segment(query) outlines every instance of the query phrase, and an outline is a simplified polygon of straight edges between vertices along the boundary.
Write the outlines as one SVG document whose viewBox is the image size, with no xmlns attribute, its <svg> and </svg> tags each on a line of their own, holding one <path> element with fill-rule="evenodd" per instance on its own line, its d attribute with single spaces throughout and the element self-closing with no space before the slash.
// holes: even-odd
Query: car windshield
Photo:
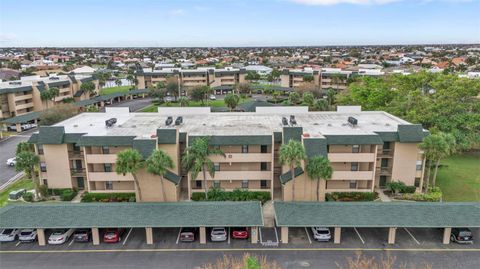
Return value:
<svg viewBox="0 0 480 269">
<path fill-rule="evenodd" d="M 51 234 L 54 235 L 61 235 L 65 233 L 67 231 L 63 230 L 57 230 L 59 231 L 55 231 Z"/>
<path fill-rule="evenodd" d="M 10 234 L 13 230 L 14 229 L 5 229 L 2 234 Z"/>
<path fill-rule="evenodd" d="M 220 235 L 225 234 L 225 231 L 221 230 L 213 230 L 212 233 L 216 235 Z"/>
<path fill-rule="evenodd" d="M 471 232 L 469 231 L 460 231 L 459 234 L 459 236 L 471 236 Z"/>
<path fill-rule="evenodd" d="M 318 233 L 321 234 L 329 234 L 329 231 L 327 230 L 318 230 Z"/>
<path fill-rule="evenodd" d="M 29 235 L 33 232 L 31 231 L 23 231 L 19 234 L 24 235 Z"/>
</svg>

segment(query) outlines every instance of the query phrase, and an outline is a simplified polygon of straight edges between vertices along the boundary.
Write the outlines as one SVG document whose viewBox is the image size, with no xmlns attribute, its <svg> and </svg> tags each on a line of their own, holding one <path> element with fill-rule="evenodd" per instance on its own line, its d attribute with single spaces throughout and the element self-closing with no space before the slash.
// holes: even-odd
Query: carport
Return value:
<svg viewBox="0 0 480 269">
<path fill-rule="evenodd" d="M 281 227 L 282 243 L 288 243 L 288 227 L 334 227 L 334 244 L 341 244 L 341 228 L 388 228 L 388 244 L 395 244 L 396 228 L 443 228 L 443 244 L 449 244 L 451 229 L 456 227 L 475 228 L 480 227 L 480 203 L 456 203 L 424 202 L 304 202 L 274 202 L 276 226 Z"/>
<path fill-rule="evenodd" d="M 263 220 L 260 202 L 164 202 L 162 203 L 60 203 L 22 204 L 8 205 L 0 210 L 0 229 L 13 228 L 11 229 L 24 228 L 37 229 L 39 245 L 45 245 L 45 229 L 70 228 L 85 228 L 92 229 L 92 240 L 94 245 L 100 244 L 99 228 L 145 228 L 147 244 L 153 244 L 153 228 L 169 228 L 198 227 L 200 231 L 200 244 L 206 244 L 206 228 L 215 227 L 251 227 L 251 243 L 258 243 L 258 227 L 263 225 Z"/>
</svg>

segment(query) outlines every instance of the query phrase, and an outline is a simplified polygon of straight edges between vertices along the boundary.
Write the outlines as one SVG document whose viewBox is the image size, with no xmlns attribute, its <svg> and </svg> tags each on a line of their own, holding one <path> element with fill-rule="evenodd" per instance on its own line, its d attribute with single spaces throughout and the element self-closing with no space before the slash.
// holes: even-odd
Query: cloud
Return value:
<svg viewBox="0 0 480 269">
<path fill-rule="evenodd" d="M 175 9 L 173 10 L 172 10 L 169 12 L 170 16 L 182 16 L 186 14 L 184 13 L 186 13 L 184 9 Z"/>
<path fill-rule="evenodd" d="M 292 0 L 292 1 L 300 4 L 309 5 L 322 5 L 326 6 L 330 5 L 345 4 L 366 5 L 379 4 L 385 4 L 393 2 L 402 1 L 400 0 Z"/>
</svg>

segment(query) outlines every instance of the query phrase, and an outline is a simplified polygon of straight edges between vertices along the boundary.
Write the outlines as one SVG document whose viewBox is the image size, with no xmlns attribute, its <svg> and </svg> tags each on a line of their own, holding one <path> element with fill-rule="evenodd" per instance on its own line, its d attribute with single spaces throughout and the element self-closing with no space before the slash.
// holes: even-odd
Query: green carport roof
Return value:
<svg viewBox="0 0 480 269">
<path fill-rule="evenodd" d="M 36 111 L 37 112 L 32 112 L 17 116 L 1 120 L 1 122 L 13 124 L 20 123 L 26 123 L 33 120 L 38 119 L 40 116 L 40 112 Z"/>
<path fill-rule="evenodd" d="M 291 170 L 290 170 L 280 175 L 280 177 L 279 178 L 281 183 L 284 184 L 291 180 Z M 303 174 L 304 173 L 304 169 L 303 171 L 302 167 L 296 167 L 294 170 L 294 177 L 297 177 Z"/>
<path fill-rule="evenodd" d="M 480 203 L 453 203 L 431 202 L 391 202 L 387 203 L 377 202 L 274 202 L 275 216 L 277 226 L 290 227 L 312 227 L 316 226 L 331 227 L 404 227 L 421 228 L 470 227 L 480 227 Z"/>
<path fill-rule="evenodd" d="M 58 203 L 10 205 L 0 209 L 0 228 L 99 228 L 116 227 L 120 228 L 135 227 L 206 227 L 263 226 L 263 220 L 260 202 L 165 202 L 163 203 Z"/>
</svg>

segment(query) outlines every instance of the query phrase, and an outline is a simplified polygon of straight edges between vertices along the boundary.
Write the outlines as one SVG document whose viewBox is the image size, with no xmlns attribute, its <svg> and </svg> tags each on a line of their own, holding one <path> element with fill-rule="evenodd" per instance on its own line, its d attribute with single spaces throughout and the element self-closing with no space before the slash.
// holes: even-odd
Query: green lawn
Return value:
<svg viewBox="0 0 480 269">
<path fill-rule="evenodd" d="M 199 107 L 203 106 L 216 107 L 226 107 L 224 100 L 209 100 L 202 105 L 202 101 L 189 101 L 188 107 Z M 157 106 L 155 105 L 151 105 L 142 109 L 141 112 L 157 112 Z M 161 107 L 179 107 L 180 105 L 179 103 L 175 102 L 167 102 L 169 103 L 164 103 L 159 106 Z M 250 99 L 249 98 L 245 98 L 240 100 L 239 104 L 241 104 L 250 101 Z"/>
<path fill-rule="evenodd" d="M 34 188 L 33 183 L 30 179 L 21 179 L 16 182 L 12 184 L 5 189 L 1 191 L 0 192 L 0 207 L 2 207 L 8 204 L 8 203 L 12 203 L 8 200 L 8 195 L 11 191 L 20 189 L 24 188 L 28 190 L 32 189 Z"/>
<path fill-rule="evenodd" d="M 114 93 L 119 92 L 125 92 L 129 91 L 132 86 L 116 86 L 118 87 L 113 87 L 105 88 L 101 89 L 101 95 L 105 95 Z"/>
<path fill-rule="evenodd" d="M 443 199 L 450 202 L 457 201 L 471 201 L 480 202 L 480 154 L 466 154 L 453 156 L 442 161 L 441 163 L 443 167 L 439 168 L 437 179 L 437 184 L 441 189 L 443 193 Z"/>
</svg>

